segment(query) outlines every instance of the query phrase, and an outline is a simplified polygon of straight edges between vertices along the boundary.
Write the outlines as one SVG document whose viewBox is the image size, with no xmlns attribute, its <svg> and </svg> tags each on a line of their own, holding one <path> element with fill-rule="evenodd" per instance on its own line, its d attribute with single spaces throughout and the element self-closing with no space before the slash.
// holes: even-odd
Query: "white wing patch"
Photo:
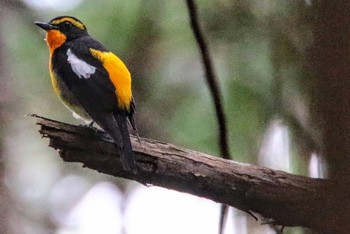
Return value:
<svg viewBox="0 0 350 234">
<path fill-rule="evenodd" d="M 96 69 L 97 68 L 93 66 L 78 58 L 70 49 L 67 50 L 67 54 L 68 58 L 67 59 L 70 64 L 73 71 L 79 78 L 83 78 L 87 79 L 90 78 L 91 75 L 95 73 Z"/>
</svg>

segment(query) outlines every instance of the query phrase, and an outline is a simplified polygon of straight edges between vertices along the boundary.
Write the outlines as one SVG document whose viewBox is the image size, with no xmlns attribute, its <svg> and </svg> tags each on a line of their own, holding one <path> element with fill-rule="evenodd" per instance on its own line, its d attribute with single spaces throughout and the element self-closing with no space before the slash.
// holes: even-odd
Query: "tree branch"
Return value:
<svg viewBox="0 0 350 234">
<path fill-rule="evenodd" d="M 175 146 L 171 144 L 149 139 L 141 138 L 142 146 L 139 145 L 136 137 L 131 137 L 138 168 L 138 174 L 129 173 L 123 170 L 112 140 L 105 133 L 84 127 L 70 125 L 36 116 L 40 128 L 39 132 L 45 137 L 50 139 L 49 145 L 58 151 L 63 160 L 69 162 L 80 162 L 85 167 L 110 175 L 137 181 L 143 184 L 150 184 L 192 194 L 235 207 L 243 211 L 258 213 L 275 224 L 287 226 L 300 226 L 309 227 L 316 231 L 328 231 L 332 233 L 346 233 L 342 228 L 342 224 L 350 221 L 350 216 L 341 216 L 341 222 L 335 223 L 328 223 L 328 210 L 339 211 L 338 215 L 344 215 L 347 211 L 343 209 L 348 202 L 349 198 L 334 198 L 327 197 L 327 191 L 332 189 L 332 184 L 326 180 L 304 177 L 247 164 L 243 164 Z"/>
</svg>

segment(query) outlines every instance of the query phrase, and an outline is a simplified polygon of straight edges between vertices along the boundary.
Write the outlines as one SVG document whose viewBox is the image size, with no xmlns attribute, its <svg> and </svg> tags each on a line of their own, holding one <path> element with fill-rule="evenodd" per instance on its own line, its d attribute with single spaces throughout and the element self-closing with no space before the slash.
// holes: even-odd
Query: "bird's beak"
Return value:
<svg viewBox="0 0 350 234">
<path fill-rule="evenodd" d="M 52 30 L 54 29 L 58 29 L 58 27 L 53 25 L 49 23 L 36 21 L 35 24 L 39 27 L 45 30 L 46 31 Z"/>
</svg>

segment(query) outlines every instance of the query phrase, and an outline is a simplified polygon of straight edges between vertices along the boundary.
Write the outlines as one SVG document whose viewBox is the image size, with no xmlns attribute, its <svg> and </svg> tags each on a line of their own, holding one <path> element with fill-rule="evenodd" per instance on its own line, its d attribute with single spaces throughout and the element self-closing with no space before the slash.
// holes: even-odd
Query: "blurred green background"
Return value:
<svg viewBox="0 0 350 234">
<path fill-rule="evenodd" d="M 141 185 L 120 179 L 111 178 L 83 168 L 78 164 L 63 163 L 56 152 L 47 146 L 47 140 L 40 137 L 34 119 L 25 115 L 36 114 L 66 122 L 79 124 L 64 107 L 52 91 L 48 71 L 48 52 L 42 31 L 33 24 L 34 20 L 47 21 L 59 15 L 72 15 L 87 24 L 88 32 L 121 58 L 132 72 L 134 94 L 137 106 L 136 120 L 141 136 L 160 140 L 214 155 L 218 155 L 217 128 L 212 100 L 205 82 L 203 69 L 199 57 L 199 52 L 190 29 L 185 1 L 139 0 L 99 0 L 50 1 L 28 0 L 0 0 L 0 60 L 1 74 L 0 99 L 2 118 L 0 133 L 6 172 L 5 176 L 13 208 L 9 214 L 10 233 L 100 233 L 84 231 L 78 228 L 63 228 L 66 222 L 57 221 L 65 217 L 95 185 L 107 182 L 120 191 L 121 197 L 127 200 Z M 310 5 L 309 1 L 247 0 L 198 0 L 200 22 L 207 38 L 223 94 L 225 111 L 227 115 L 231 150 L 234 160 L 263 165 L 303 175 L 309 174 L 309 160 L 318 139 L 309 118 L 309 92 L 311 80 L 305 58 L 309 47 L 312 42 Z M 229 219 L 234 219 L 230 233 L 275 233 L 274 228 L 263 225 L 235 210 Z M 127 227 L 105 233 L 148 233 L 133 231 Z M 286 228 L 284 233 L 309 233 L 300 228 Z M 320 176 L 311 163 L 311 176 Z M 175 225 L 183 225 L 174 218 L 171 222 Z M 218 209 L 213 218 L 218 218 Z"/>
</svg>

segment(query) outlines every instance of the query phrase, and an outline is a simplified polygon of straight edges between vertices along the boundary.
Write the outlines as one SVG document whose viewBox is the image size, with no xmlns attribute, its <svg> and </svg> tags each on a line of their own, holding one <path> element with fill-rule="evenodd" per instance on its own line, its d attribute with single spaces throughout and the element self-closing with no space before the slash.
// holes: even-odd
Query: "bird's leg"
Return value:
<svg viewBox="0 0 350 234">
<path fill-rule="evenodd" d="M 134 133 L 136 136 L 139 143 L 141 147 L 143 147 L 138 133 L 137 131 L 134 131 Z"/>
<path fill-rule="evenodd" d="M 89 122 L 91 123 L 86 124 L 86 128 L 87 127 L 95 131 L 96 134 L 98 130 L 97 127 L 95 127 L 93 126 L 95 122 L 93 121 Z"/>
<path fill-rule="evenodd" d="M 88 124 L 87 125 L 88 127 L 93 128 L 94 128 L 93 124 L 96 122 L 92 121 Z"/>
<path fill-rule="evenodd" d="M 85 121 L 85 124 L 81 125 L 82 126 L 87 128 L 93 130 L 93 131 L 96 135 L 98 132 L 98 128 L 93 126 L 95 122 L 94 121 L 88 122 L 90 121 Z"/>
</svg>

